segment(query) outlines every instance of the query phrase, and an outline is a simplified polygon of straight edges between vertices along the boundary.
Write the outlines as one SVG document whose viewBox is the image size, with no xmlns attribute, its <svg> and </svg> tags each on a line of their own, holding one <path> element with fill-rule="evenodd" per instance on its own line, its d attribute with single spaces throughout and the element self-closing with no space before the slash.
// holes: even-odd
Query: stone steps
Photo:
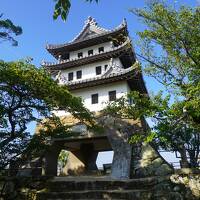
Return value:
<svg viewBox="0 0 200 200">
<path fill-rule="evenodd" d="M 84 180 L 86 181 L 82 180 L 78 181 L 79 180 L 74 181 L 59 179 L 51 181 L 48 184 L 48 189 L 53 192 L 66 191 L 72 191 L 91 190 L 121 190 L 140 189 L 148 189 L 153 185 L 157 184 L 157 179 L 153 178 L 146 178 L 144 179 L 135 179 L 123 181 L 113 180 Z"/>
<path fill-rule="evenodd" d="M 132 200 L 159 200 L 162 198 L 154 198 L 153 190 L 154 186 L 159 184 L 160 181 L 165 181 L 165 179 L 159 179 L 155 177 L 142 178 L 125 180 L 114 180 L 107 177 L 102 178 L 96 177 L 72 177 L 74 178 L 66 177 L 57 177 L 50 181 L 49 181 L 44 191 L 37 191 L 37 200 L 67 200 L 72 199 L 77 200 L 75 199 L 88 200 L 92 199 L 95 200 L 101 199 L 110 200 L 117 200 L 121 199 Z"/>
<path fill-rule="evenodd" d="M 148 190 L 95 190 L 89 191 L 91 190 L 85 190 L 87 191 L 83 191 L 63 192 L 48 192 L 38 193 L 37 196 L 37 200 L 57 200 L 80 199 L 102 199 L 109 200 L 114 199 L 139 200 L 150 200 L 151 198 L 151 193 L 148 192 Z"/>
</svg>

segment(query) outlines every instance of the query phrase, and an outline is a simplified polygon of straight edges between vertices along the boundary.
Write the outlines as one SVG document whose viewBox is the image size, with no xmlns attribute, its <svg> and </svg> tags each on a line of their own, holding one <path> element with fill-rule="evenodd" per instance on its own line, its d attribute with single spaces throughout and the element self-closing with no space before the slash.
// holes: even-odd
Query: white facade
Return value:
<svg viewBox="0 0 200 200">
<path fill-rule="evenodd" d="M 114 41 L 111 37 L 109 42 L 107 38 L 103 43 L 94 46 L 95 40 L 91 43 L 91 46 L 74 51 L 69 52 L 71 48 L 67 50 L 66 46 L 66 52 L 60 51 L 60 56 L 57 52 L 56 54 L 59 58 L 57 63 L 51 63 L 46 65 L 50 68 L 52 64 L 57 69 L 56 69 L 54 73 L 54 78 L 59 81 L 59 84 L 65 84 L 71 87 L 71 92 L 76 96 L 81 97 L 86 108 L 93 112 L 102 110 L 105 108 L 109 101 L 113 101 L 127 94 L 130 90 L 127 80 L 127 77 L 122 75 L 129 73 L 132 69 L 131 66 L 125 69 L 119 58 L 116 58 L 116 55 L 124 56 L 125 60 L 128 54 L 124 54 L 125 47 L 130 49 L 130 41 L 127 36 L 127 39 L 117 45 L 113 46 Z M 72 42 L 75 45 L 77 45 L 75 49 L 77 49 L 78 45 L 77 43 L 83 41 L 88 42 L 85 40 L 97 37 L 97 36 L 102 37 L 102 34 L 108 34 L 112 32 L 97 26 L 97 24 L 94 19 L 88 18 L 84 27 L 82 30 Z M 67 113 L 63 111 L 56 111 L 56 114 L 60 116 L 67 115 Z M 126 27 L 126 23 L 123 22 L 120 27 L 123 31 L 123 27 Z M 88 58 L 92 62 L 88 64 L 84 64 L 80 66 L 80 63 L 87 63 Z M 61 65 L 64 67 L 56 67 L 55 66 Z M 74 63 L 70 67 L 70 62 Z M 89 58 L 93 56 L 93 60 Z M 115 31 L 119 30 L 117 27 Z M 98 43 L 102 41 L 99 39 Z M 95 63 L 95 59 L 98 58 Z M 119 54 L 115 53 L 118 51 Z M 65 68 L 65 63 L 67 64 Z"/>
<path fill-rule="evenodd" d="M 74 81 L 87 79 L 97 77 L 95 76 L 100 76 L 106 72 L 109 68 L 110 62 L 110 60 L 103 60 L 105 61 L 101 61 L 85 65 L 80 66 L 67 69 L 61 71 L 61 77 L 68 81 L 68 74 L 73 72 L 73 78 L 72 82 Z M 119 58 L 117 58 L 113 59 L 113 61 L 116 65 L 122 68 L 124 68 L 123 67 Z M 96 68 L 97 66 L 101 66 L 102 72 L 100 75 L 96 75 Z M 79 79 L 77 79 L 77 75 L 76 72 L 78 71 L 82 71 L 82 77 Z M 61 85 L 63 83 L 61 79 L 60 82 Z"/>
<path fill-rule="evenodd" d="M 83 101 L 86 108 L 93 112 L 96 111 L 100 111 L 105 108 L 107 104 L 109 101 L 109 97 L 108 93 L 111 91 L 116 91 L 116 97 L 119 98 L 125 95 L 129 92 L 130 92 L 130 89 L 127 83 L 127 81 L 118 81 L 120 82 L 116 82 L 102 85 L 98 86 L 92 87 L 76 90 L 72 92 L 75 96 L 81 97 Z M 93 94 L 97 94 L 98 92 L 98 103 L 94 104 L 92 104 L 91 95 Z M 67 113 L 63 111 L 59 111 L 54 113 L 59 116 L 67 115 Z"/>
<path fill-rule="evenodd" d="M 126 81 L 120 81 L 122 82 L 118 82 L 106 84 L 94 87 L 87 88 L 79 90 L 73 92 L 73 94 L 82 98 L 85 106 L 91 111 L 99 111 L 105 108 L 107 104 L 109 101 L 109 94 L 108 96 L 109 91 L 116 91 L 116 97 L 119 98 L 127 94 L 130 90 L 130 89 Z M 96 94 L 97 93 L 98 95 L 98 103 L 96 104 L 92 104 L 91 97 L 92 94 Z"/>
<path fill-rule="evenodd" d="M 69 55 L 70 59 L 74 59 L 78 58 L 78 53 L 82 52 L 83 54 L 82 58 L 83 57 L 88 57 L 88 52 L 89 50 L 93 50 L 93 55 L 95 55 L 99 54 L 99 49 L 100 47 L 104 47 L 104 52 L 111 51 L 113 49 L 112 46 L 112 42 L 107 42 L 105 43 L 101 43 L 103 44 L 96 45 L 89 47 L 81 49 L 77 51 L 73 51 L 69 53 Z"/>
</svg>

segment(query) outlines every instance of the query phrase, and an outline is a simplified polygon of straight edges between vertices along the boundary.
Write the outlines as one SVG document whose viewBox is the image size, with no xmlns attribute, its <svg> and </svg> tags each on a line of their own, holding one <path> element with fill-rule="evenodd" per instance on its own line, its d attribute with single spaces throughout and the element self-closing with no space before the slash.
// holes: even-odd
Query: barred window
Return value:
<svg viewBox="0 0 200 200">
<path fill-rule="evenodd" d="M 83 57 L 83 53 L 81 52 L 78 53 L 78 58 L 82 58 Z"/>
<path fill-rule="evenodd" d="M 99 47 L 99 53 L 105 52 L 104 51 L 104 47 Z"/>
<path fill-rule="evenodd" d="M 96 69 L 96 75 L 100 75 L 102 72 L 101 66 L 97 66 Z"/>
<path fill-rule="evenodd" d="M 74 80 L 73 79 L 73 72 L 70 72 L 68 75 L 68 81 Z"/>
<path fill-rule="evenodd" d="M 61 58 L 65 60 L 66 60 L 70 59 L 70 55 L 71 54 L 67 53 Z"/>
<path fill-rule="evenodd" d="M 94 104 L 98 104 L 98 93 L 94 94 L 91 95 L 91 100 L 92 102 L 90 103 Z"/>
<path fill-rule="evenodd" d="M 109 101 L 115 101 L 116 99 L 116 91 L 109 91 Z"/>
<path fill-rule="evenodd" d="M 81 70 L 76 72 L 77 79 L 81 79 L 82 77 L 82 71 Z"/>
<path fill-rule="evenodd" d="M 88 55 L 90 55 L 88 56 L 93 55 L 93 50 L 88 50 Z"/>
</svg>

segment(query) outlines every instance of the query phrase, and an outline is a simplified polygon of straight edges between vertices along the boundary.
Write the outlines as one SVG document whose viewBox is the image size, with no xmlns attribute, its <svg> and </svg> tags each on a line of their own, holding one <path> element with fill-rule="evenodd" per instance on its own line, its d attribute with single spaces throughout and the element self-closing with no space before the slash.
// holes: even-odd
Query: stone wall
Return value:
<svg viewBox="0 0 200 200">
<path fill-rule="evenodd" d="M 176 172 L 176 174 L 171 175 L 170 178 L 171 182 L 180 186 L 175 186 L 174 189 L 176 191 L 181 191 L 180 184 L 183 188 L 183 185 L 186 189 L 186 191 L 185 196 L 189 198 L 191 196 L 191 192 L 195 197 L 199 197 L 200 200 L 200 170 L 185 169 L 181 169 Z"/>
<path fill-rule="evenodd" d="M 130 200 L 134 199 L 139 200 L 200 200 L 200 186 L 199 182 L 200 178 L 200 174 L 176 174 L 165 176 L 159 176 L 148 178 L 143 178 L 117 181 L 112 179 L 103 181 L 102 179 L 100 180 L 93 179 L 79 180 L 77 177 L 76 181 L 74 180 L 68 180 L 64 179 L 56 181 L 51 178 L 47 177 L 34 178 L 29 177 L 1 178 L 0 181 L 0 200 L 36 200 L 43 199 L 41 200 L 53 199 L 55 195 L 58 197 L 63 194 L 70 196 L 73 194 L 80 195 L 80 198 L 86 195 L 85 191 L 90 194 L 90 198 L 88 196 L 85 199 L 96 199 L 97 195 L 106 194 L 110 197 L 100 198 L 109 200 L 116 199 L 116 194 L 119 199 L 125 199 Z M 63 197 L 64 198 L 56 198 L 61 200 L 64 199 L 68 199 Z M 102 187 L 104 191 L 98 189 Z M 78 199 L 73 197 L 72 199 Z M 82 195 L 81 191 L 83 192 L 83 196 Z"/>
<path fill-rule="evenodd" d="M 121 119 L 108 116 L 100 116 L 98 120 L 98 122 L 102 125 L 110 143 L 114 153 L 111 171 L 111 177 L 117 179 L 128 179 L 131 177 L 132 165 L 132 160 L 137 158 L 132 156 L 132 151 L 133 147 L 132 146 L 129 142 L 129 140 L 134 133 L 137 132 L 142 132 L 142 125 L 140 120 Z"/>
<path fill-rule="evenodd" d="M 152 144 L 148 144 L 142 143 L 143 144 L 139 144 L 133 145 L 132 158 L 132 177 L 140 177 L 157 176 L 161 176 L 171 174 L 173 173 L 173 169 L 161 156 L 151 145 Z"/>
</svg>

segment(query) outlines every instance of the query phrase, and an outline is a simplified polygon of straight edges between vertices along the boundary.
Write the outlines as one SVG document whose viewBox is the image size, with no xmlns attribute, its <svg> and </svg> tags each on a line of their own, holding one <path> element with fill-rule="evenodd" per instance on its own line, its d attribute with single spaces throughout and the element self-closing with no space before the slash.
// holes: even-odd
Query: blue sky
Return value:
<svg viewBox="0 0 200 200">
<path fill-rule="evenodd" d="M 34 65 L 40 66 L 40 64 L 43 59 L 53 61 L 52 55 L 51 57 L 44 48 L 47 43 L 58 44 L 67 42 L 74 38 L 81 30 L 87 17 L 91 16 L 95 18 L 99 25 L 108 29 L 112 29 L 121 23 L 123 18 L 127 18 L 129 33 L 133 39 L 133 43 L 137 50 L 136 42 L 137 42 L 136 32 L 144 29 L 144 27 L 139 19 L 127 10 L 131 8 L 140 8 L 144 7 L 144 0 L 100 0 L 99 4 L 93 3 L 86 3 L 85 0 L 72 0 L 72 5 L 66 23 L 59 19 L 55 21 L 52 18 L 54 6 L 54 0 L 36 0 L 32 1 L 22 0 L 0 0 L 0 13 L 4 13 L 4 18 L 9 18 L 17 25 L 21 26 L 23 29 L 23 34 L 16 38 L 19 43 L 19 47 L 12 47 L 9 42 L 0 43 L 0 59 L 7 61 L 11 61 L 28 57 L 32 57 Z M 155 81 L 149 77 L 145 77 L 146 86 L 149 91 L 153 91 L 155 92 L 161 89 L 161 86 Z M 197 4 L 198 0 L 168 0 L 169 2 L 174 3 L 174 6 L 178 7 L 178 5 L 183 4 L 193 6 Z M 30 127 L 33 131 L 33 126 Z"/>
<path fill-rule="evenodd" d="M 28 57 L 32 57 L 34 65 L 40 66 L 41 61 L 44 59 L 49 61 L 53 61 L 53 57 L 46 52 L 45 47 L 46 43 L 58 44 L 70 41 L 75 35 L 79 33 L 84 24 L 84 22 L 89 15 L 96 19 L 100 26 L 111 29 L 120 24 L 123 18 L 127 19 L 130 37 L 133 38 L 133 43 L 137 51 L 137 41 L 136 32 L 144 29 L 144 27 L 138 18 L 128 11 L 131 8 L 141 8 L 145 6 L 145 0 L 100 0 L 99 4 L 93 3 L 88 3 L 83 0 L 72 0 L 72 6 L 66 22 L 64 22 L 60 19 L 54 21 L 52 17 L 54 6 L 54 0 L 36 0 L 32 1 L 22 0 L 0 0 L 0 13 L 4 13 L 4 18 L 10 18 L 16 25 L 20 25 L 23 29 L 23 34 L 17 37 L 19 43 L 19 47 L 13 47 L 7 42 L 0 43 L 0 58 L 6 61 L 10 61 Z M 145 77 L 146 84 L 149 91 L 157 91 L 161 88 L 155 81 L 150 78 Z M 167 0 L 177 6 L 181 3 L 193 6 L 197 4 L 197 0 L 181 0 L 177 1 L 171 0 Z"/>
<path fill-rule="evenodd" d="M 16 37 L 19 42 L 19 47 L 12 47 L 8 42 L 1 43 L 0 50 L 0 58 L 6 60 L 14 60 L 24 58 L 28 56 L 32 57 L 34 59 L 33 63 L 39 66 L 42 59 L 50 60 L 54 59 L 46 52 L 45 47 L 45 43 L 61 43 L 69 41 L 79 32 L 88 16 L 93 16 L 101 26 L 109 29 L 114 27 L 121 23 L 123 18 L 127 18 L 129 32 L 131 37 L 135 37 L 136 32 L 144 28 L 139 19 L 129 12 L 128 9 L 136 7 L 134 8 L 144 7 L 144 0 L 100 0 L 99 4 L 93 3 L 86 3 L 85 0 L 72 0 L 72 6 L 70 10 L 70 13 L 66 22 L 64 22 L 60 19 L 55 21 L 52 18 L 54 4 L 53 0 L 36 0 L 32 1 L 22 0 L 0 0 L 0 13 L 4 13 L 4 18 L 10 18 L 15 24 L 20 25 L 23 29 L 23 35 Z M 179 0 L 178 2 L 194 5 L 196 4 L 196 0 Z M 132 40 L 134 44 L 136 41 Z M 178 3 L 174 4 L 178 6 Z M 174 2 L 173 0 L 168 1 Z"/>
</svg>

